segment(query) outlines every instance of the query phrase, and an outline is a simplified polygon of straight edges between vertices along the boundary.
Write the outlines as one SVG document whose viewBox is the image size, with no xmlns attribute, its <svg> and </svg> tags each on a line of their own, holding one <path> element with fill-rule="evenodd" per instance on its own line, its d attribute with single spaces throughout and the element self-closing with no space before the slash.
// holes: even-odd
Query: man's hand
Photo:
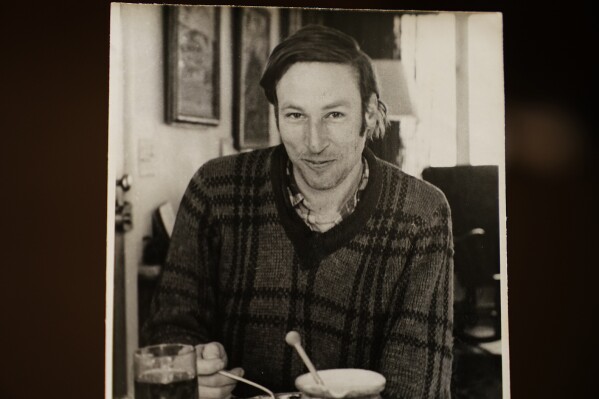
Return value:
<svg viewBox="0 0 599 399">
<path fill-rule="evenodd" d="M 227 364 L 227 356 L 224 347 L 219 342 L 212 342 L 207 344 L 201 344 L 196 346 L 196 361 L 198 380 L 198 389 L 200 398 L 220 399 L 229 398 L 236 385 L 236 381 L 232 379 L 216 373 L 221 370 L 224 370 Z M 229 372 L 238 376 L 243 376 L 244 371 L 240 368 L 236 368 L 229 371 Z"/>
</svg>

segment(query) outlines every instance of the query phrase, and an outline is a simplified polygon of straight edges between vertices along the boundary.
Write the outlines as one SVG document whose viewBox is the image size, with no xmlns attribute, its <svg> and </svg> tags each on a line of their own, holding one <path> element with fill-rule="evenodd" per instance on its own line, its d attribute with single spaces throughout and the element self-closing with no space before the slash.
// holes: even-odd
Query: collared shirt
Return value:
<svg viewBox="0 0 599 399">
<path fill-rule="evenodd" d="M 314 213 L 306 204 L 306 200 L 304 196 L 300 191 L 294 176 L 292 163 L 288 160 L 286 169 L 287 181 L 287 190 L 291 204 L 297 213 L 312 231 L 321 232 L 327 231 L 337 225 L 354 211 L 367 185 L 369 176 L 369 170 L 368 163 L 364 157 L 362 157 L 362 172 L 359 184 L 356 190 L 341 207 L 333 218 L 326 221 L 318 220 Z"/>
</svg>

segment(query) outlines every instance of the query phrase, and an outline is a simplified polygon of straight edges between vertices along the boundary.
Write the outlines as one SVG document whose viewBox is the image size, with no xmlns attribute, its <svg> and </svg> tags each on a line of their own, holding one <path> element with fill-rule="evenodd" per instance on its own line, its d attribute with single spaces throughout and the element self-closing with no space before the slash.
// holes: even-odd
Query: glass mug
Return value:
<svg viewBox="0 0 599 399">
<path fill-rule="evenodd" d="M 198 399 L 198 390 L 196 374 L 196 358 L 195 349 L 192 345 L 176 344 L 163 344 L 136 349 L 134 356 L 135 399 Z"/>
</svg>

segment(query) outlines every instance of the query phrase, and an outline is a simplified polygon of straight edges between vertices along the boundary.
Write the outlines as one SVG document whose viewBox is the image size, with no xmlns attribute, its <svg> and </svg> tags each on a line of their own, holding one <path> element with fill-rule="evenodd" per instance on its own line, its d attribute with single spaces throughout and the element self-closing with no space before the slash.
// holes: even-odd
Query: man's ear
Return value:
<svg viewBox="0 0 599 399">
<path fill-rule="evenodd" d="M 378 99 L 376 94 L 372 93 L 370 97 L 365 111 L 365 115 L 366 127 L 371 130 L 376 127 L 377 117 L 376 113 L 378 112 Z"/>
</svg>

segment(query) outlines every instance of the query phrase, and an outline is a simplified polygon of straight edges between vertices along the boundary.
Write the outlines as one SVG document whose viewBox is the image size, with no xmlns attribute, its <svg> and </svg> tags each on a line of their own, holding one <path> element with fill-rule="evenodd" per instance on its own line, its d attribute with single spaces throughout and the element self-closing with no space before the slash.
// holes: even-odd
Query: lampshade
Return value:
<svg viewBox="0 0 599 399">
<path fill-rule="evenodd" d="M 381 98 L 388 108 L 388 115 L 391 117 L 396 117 L 408 115 L 415 116 L 415 111 L 410 96 L 404 68 L 400 60 L 378 59 L 380 60 L 373 60 L 373 64 L 376 71 L 381 92 Z"/>
</svg>

